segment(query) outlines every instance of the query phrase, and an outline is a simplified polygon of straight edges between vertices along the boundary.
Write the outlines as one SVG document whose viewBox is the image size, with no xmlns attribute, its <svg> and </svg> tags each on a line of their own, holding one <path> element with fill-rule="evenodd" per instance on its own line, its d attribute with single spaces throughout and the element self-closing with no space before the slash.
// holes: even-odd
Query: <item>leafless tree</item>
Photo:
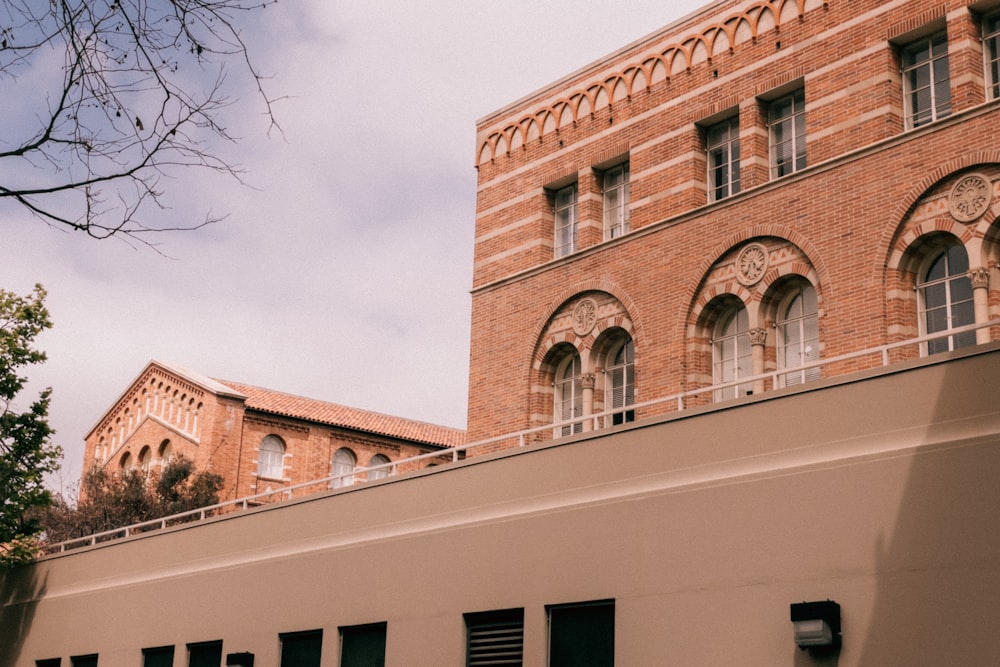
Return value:
<svg viewBox="0 0 1000 667">
<path fill-rule="evenodd" d="M 181 168 L 197 167 L 241 179 L 242 171 L 219 154 L 217 149 L 234 139 L 224 125 L 221 111 L 229 105 L 227 75 L 248 76 L 272 130 L 277 127 L 261 73 L 250 59 L 239 21 L 275 0 L 0 0 L 0 109 L 7 108 L 0 120 L 0 202 L 15 202 L 49 224 L 82 231 L 95 238 L 117 236 L 149 243 L 148 233 L 177 229 L 195 229 L 218 219 L 209 215 L 195 222 L 172 223 L 150 222 L 148 213 L 167 208 L 162 182 Z"/>
</svg>

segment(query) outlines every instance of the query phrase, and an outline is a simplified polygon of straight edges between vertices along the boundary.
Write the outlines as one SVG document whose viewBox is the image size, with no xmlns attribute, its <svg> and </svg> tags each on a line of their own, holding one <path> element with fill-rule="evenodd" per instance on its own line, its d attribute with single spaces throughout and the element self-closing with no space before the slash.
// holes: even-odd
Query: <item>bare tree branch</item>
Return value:
<svg viewBox="0 0 1000 667">
<path fill-rule="evenodd" d="M 268 132 L 280 130 L 261 73 L 252 62 L 238 20 L 276 0 L 0 0 L 0 95 L 34 105 L 32 121 L 26 120 L 25 108 L 0 130 L 0 202 L 12 201 L 48 224 L 83 232 L 94 238 L 123 237 L 149 244 L 148 233 L 198 228 L 221 219 L 208 215 L 199 223 L 170 225 L 148 223 L 144 212 L 167 208 L 160 179 L 193 166 L 242 181 L 243 171 L 216 153 L 217 146 L 235 141 L 222 122 L 222 111 L 232 103 L 226 95 L 227 73 L 236 72 L 251 81 L 269 124 Z M 19 97 L 2 90 L 26 81 L 43 86 L 47 95 Z"/>
</svg>

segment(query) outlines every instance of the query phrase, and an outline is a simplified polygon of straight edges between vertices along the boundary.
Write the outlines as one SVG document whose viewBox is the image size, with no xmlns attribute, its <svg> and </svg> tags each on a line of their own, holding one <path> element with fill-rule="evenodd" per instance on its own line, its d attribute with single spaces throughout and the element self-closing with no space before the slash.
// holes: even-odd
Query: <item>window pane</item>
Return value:
<svg viewBox="0 0 1000 667">
<path fill-rule="evenodd" d="M 386 633 L 387 624 L 383 623 L 346 627 L 341 628 L 341 656 L 340 667 L 384 667 L 385 663 Z"/>
<path fill-rule="evenodd" d="M 214 641 L 188 645 L 188 667 L 220 667 L 222 662 L 222 641 Z"/>
<path fill-rule="evenodd" d="M 98 667 L 98 654 L 90 654 L 88 655 L 70 657 L 72 667 Z"/>
<path fill-rule="evenodd" d="M 174 646 L 167 646 L 163 647 L 142 649 L 143 657 L 143 663 L 144 667 L 172 667 L 173 663 L 174 651 Z"/>
<path fill-rule="evenodd" d="M 598 603 L 549 607 L 549 667 L 614 667 L 614 601 Z"/>
<path fill-rule="evenodd" d="M 281 643 L 281 656 L 280 667 L 319 667 L 322 647 L 322 630 L 314 630 L 305 632 L 291 633 L 279 635 Z"/>
</svg>

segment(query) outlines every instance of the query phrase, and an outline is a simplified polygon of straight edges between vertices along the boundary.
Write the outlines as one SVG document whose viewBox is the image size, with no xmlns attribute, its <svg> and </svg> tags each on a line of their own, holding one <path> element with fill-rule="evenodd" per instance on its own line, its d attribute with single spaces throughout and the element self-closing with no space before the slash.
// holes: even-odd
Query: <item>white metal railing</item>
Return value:
<svg viewBox="0 0 1000 667">
<path fill-rule="evenodd" d="M 1000 325 L 1000 318 L 983 323 L 969 325 L 819 360 L 791 368 L 778 369 L 760 374 L 690 390 L 640 403 L 635 403 L 594 414 L 546 424 L 446 449 L 368 467 L 359 467 L 350 473 L 337 474 L 165 517 L 43 546 L 42 555 L 51 555 L 190 522 L 200 521 L 210 517 L 248 509 L 269 502 L 294 498 L 296 491 L 308 489 L 307 495 L 319 492 L 316 488 L 346 488 L 355 484 L 358 475 L 385 470 L 388 476 L 398 474 L 401 466 L 416 470 L 424 463 L 454 462 L 463 459 L 467 451 L 499 446 L 506 442 L 516 443 L 518 447 L 553 438 L 553 434 L 568 426 L 575 434 L 599 431 L 603 423 L 614 415 L 666 405 L 678 412 L 686 410 L 689 399 L 707 394 L 714 398 L 715 392 L 743 385 L 758 385 L 770 381 L 772 389 L 779 387 L 781 376 L 868 357 L 878 357 L 878 363 L 869 367 L 890 366 L 890 352 L 919 345 L 919 354 L 923 356 L 929 341 Z M 793 386 L 808 387 L 809 381 Z"/>
</svg>

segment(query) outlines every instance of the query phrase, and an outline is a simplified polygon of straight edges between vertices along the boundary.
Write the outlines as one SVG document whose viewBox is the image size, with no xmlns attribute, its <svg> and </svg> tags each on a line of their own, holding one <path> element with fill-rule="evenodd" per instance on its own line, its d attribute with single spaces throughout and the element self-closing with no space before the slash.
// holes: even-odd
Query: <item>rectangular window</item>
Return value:
<svg viewBox="0 0 1000 667">
<path fill-rule="evenodd" d="M 987 96 L 991 99 L 1000 99 L 1000 10 L 984 16 L 982 27 L 984 48 L 984 54 L 986 65 Z"/>
<path fill-rule="evenodd" d="M 465 615 L 467 630 L 467 667 L 504 666 L 521 667 L 523 658 L 523 637 L 524 615 L 523 609 L 510 609 L 508 610 L 474 613 Z"/>
<path fill-rule="evenodd" d="M 174 646 L 163 646 L 159 647 L 142 649 L 143 659 L 143 667 L 172 667 L 174 654 Z"/>
<path fill-rule="evenodd" d="M 61 667 L 61 658 L 52 658 L 48 659 L 36 660 L 36 667 Z"/>
<path fill-rule="evenodd" d="M 221 640 L 216 641 L 193 643 L 187 645 L 188 653 L 188 667 L 221 667 L 222 661 L 222 654 L 223 644 Z"/>
<path fill-rule="evenodd" d="M 714 202 L 740 192 L 740 160 L 739 117 L 734 117 L 706 129 L 708 200 Z"/>
<path fill-rule="evenodd" d="M 951 114 L 951 104 L 947 37 L 944 31 L 928 37 L 922 38 L 904 47 L 901 54 L 904 101 L 904 111 L 907 129 L 916 128 Z"/>
<path fill-rule="evenodd" d="M 72 667 L 98 667 L 98 654 L 87 654 L 89 655 L 71 656 L 70 660 Z"/>
<path fill-rule="evenodd" d="M 322 644 L 322 629 L 308 631 L 280 634 L 281 650 L 280 667 L 319 667 L 320 663 Z"/>
<path fill-rule="evenodd" d="M 793 93 L 773 101 L 768 105 L 768 120 L 770 144 L 771 177 L 776 178 L 793 173 L 806 167 L 805 105 L 803 88 Z"/>
<path fill-rule="evenodd" d="M 344 627 L 340 627 L 341 641 L 341 652 L 340 667 L 384 667 L 385 663 L 386 637 L 387 623 L 379 623 Z"/>
<path fill-rule="evenodd" d="M 577 242 L 577 186 L 575 183 L 555 191 L 553 204 L 555 233 L 555 257 L 563 257 L 575 251 Z"/>
<path fill-rule="evenodd" d="M 614 635 L 615 631 L 614 600 L 601 601 L 553 606 L 547 607 L 549 627 L 549 667 L 614 667 Z"/>
<path fill-rule="evenodd" d="M 627 162 L 603 172 L 604 234 L 604 240 L 616 238 L 629 232 L 629 165 Z"/>
</svg>

